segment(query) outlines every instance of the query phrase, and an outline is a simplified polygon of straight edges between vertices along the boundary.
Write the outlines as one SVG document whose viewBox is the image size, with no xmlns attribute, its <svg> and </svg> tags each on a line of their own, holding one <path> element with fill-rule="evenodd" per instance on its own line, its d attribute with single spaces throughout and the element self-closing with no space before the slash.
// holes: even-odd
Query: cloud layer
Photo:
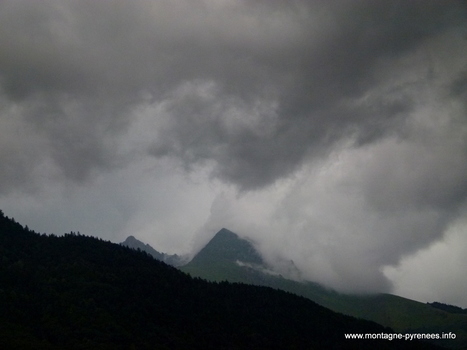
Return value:
<svg viewBox="0 0 467 350">
<path fill-rule="evenodd" d="M 292 258 L 305 276 L 336 288 L 353 291 L 389 291 L 392 284 L 383 270 L 443 239 L 447 228 L 462 217 L 467 193 L 467 67 L 464 59 L 467 53 L 467 9 L 463 1 L 355 1 L 220 1 L 198 0 L 109 2 L 48 0 L 42 2 L 6 0 L 0 4 L 0 46 L 0 88 L 0 204 L 15 211 L 10 214 L 57 231 L 68 224 L 81 225 L 90 233 L 117 240 L 136 231 L 153 244 L 172 251 L 196 249 L 217 229 L 224 226 L 255 238 L 272 263 Z M 57 216 L 64 218 L 62 224 L 45 224 Z"/>
</svg>

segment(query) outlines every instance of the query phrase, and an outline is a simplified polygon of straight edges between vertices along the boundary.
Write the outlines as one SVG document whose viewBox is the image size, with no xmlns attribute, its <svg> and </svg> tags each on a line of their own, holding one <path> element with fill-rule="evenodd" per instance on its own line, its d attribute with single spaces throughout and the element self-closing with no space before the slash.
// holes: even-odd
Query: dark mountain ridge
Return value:
<svg viewBox="0 0 467 350">
<path fill-rule="evenodd" d="M 95 238 L 72 233 L 60 237 L 34 233 L 7 217 L 0 212 L 0 347 L 6 349 L 279 349 L 428 349 L 435 348 L 419 341 L 358 340 L 345 340 L 344 333 L 391 333 L 392 331 L 375 323 L 337 314 L 305 298 L 269 288 L 242 284 L 210 283 L 198 278 L 193 278 L 145 253 Z"/>
<path fill-rule="evenodd" d="M 164 262 L 169 265 L 177 267 L 177 266 L 181 266 L 187 263 L 187 259 L 183 257 L 176 254 L 170 254 L 162 253 L 156 250 L 150 245 L 144 243 L 137 239 L 133 236 L 128 236 L 123 243 L 119 243 L 122 245 L 134 249 L 143 251 L 154 257 L 156 259 Z"/>
<path fill-rule="evenodd" d="M 446 311 L 450 313 L 463 314 L 467 314 L 467 309 L 465 308 L 461 308 L 457 306 L 446 304 L 438 302 L 433 302 L 431 303 L 426 303 L 429 305 L 434 308 L 435 308 Z"/>
</svg>

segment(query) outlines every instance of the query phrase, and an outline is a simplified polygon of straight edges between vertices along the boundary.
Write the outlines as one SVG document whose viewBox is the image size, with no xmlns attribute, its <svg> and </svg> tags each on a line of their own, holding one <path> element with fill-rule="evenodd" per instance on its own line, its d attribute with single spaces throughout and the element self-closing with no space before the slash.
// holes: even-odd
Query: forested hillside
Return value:
<svg viewBox="0 0 467 350">
<path fill-rule="evenodd" d="M 94 238 L 71 233 L 60 237 L 35 233 L 0 213 L 0 348 L 5 349 L 277 349 L 378 349 L 433 348 L 425 343 L 381 340 L 344 340 L 344 333 L 369 333 L 390 332 L 390 330 L 371 322 L 359 320 L 332 312 L 307 299 L 265 287 L 225 283 L 209 283 L 198 278 L 193 278 L 174 268 L 156 260 L 145 253 Z"/>
</svg>

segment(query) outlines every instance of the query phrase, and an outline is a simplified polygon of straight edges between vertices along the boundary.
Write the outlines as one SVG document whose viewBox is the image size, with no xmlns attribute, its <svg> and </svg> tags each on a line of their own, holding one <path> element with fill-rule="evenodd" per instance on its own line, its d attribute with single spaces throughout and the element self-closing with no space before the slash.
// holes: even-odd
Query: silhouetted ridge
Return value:
<svg viewBox="0 0 467 350">
<path fill-rule="evenodd" d="M 162 253 L 156 250 L 151 246 L 140 241 L 133 236 L 128 236 L 124 242 L 120 243 L 122 245 L 134 249 L 143 251 L 154 257 L 156 259 L 164 262 L 167 264 L 174 266 L 181 266 L 186 262 L 184 258 L 175 254 L 170 254 Z"/>
<path fill-rule="evenodd" d="M 431 348 L 417 342 L 344 340 L 344 333 L 378 333 L 391 331 L 372 322 L 359 320 L 331 312 L 307 299 L 273 289 L 242 284 L 212 283 L 190 277 L 178 270 L 152 258 L 149 254 L 91 237 L 71 233 L 60 237 L 35 234 L 0 213 L 0 349 L 113 349 L 305 349 L 396 349 Z"/>
<path fill-rule="evenodd" d="M 467 314 L 467 309 L 452 305 L 438 302 L 434 302 L 430 303 L 427 303 L 427 305 L 429 305 L 434 308 L 442 310 L 450 313 L 459 314 Z"/>
<path fill-rule="evenodd" d="M 125 241 L 121 243 L 121 245 L 126 246 L 133 249 L 139 249 L 148 253 L 154 257 L 155 258 L 162 261 L 164 260 L 164 255 L 151 247 L 149 244 L 145 244 L 142 242 L 138 240 L 133 236 L 128 236 Z"/>
</svg>

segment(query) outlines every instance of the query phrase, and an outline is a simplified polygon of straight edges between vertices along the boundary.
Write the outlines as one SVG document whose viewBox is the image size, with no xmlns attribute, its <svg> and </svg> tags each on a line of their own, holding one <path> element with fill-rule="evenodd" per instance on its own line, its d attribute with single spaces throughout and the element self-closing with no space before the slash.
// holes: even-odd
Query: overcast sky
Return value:
<svg viewBox="0 0 467 350">
<path fill-rule="evenodd" d="M 60 234 L 75 231 L 120 243 L 131 234 L 165 253 L 194 254 L 223 226 L 255 241 L 267 260 L 281 271 L 292 259 L 303 277 L 347 292 L 391 292 L 425 302 L 438 301 L 467 307 L 467 49 L 467 4 L 462 1 L 392 1 L 168 0 L 97 1 L 93 0 L 2 0 L 0 4 L 0 209 L 35 231 Z"/>
</svg>

